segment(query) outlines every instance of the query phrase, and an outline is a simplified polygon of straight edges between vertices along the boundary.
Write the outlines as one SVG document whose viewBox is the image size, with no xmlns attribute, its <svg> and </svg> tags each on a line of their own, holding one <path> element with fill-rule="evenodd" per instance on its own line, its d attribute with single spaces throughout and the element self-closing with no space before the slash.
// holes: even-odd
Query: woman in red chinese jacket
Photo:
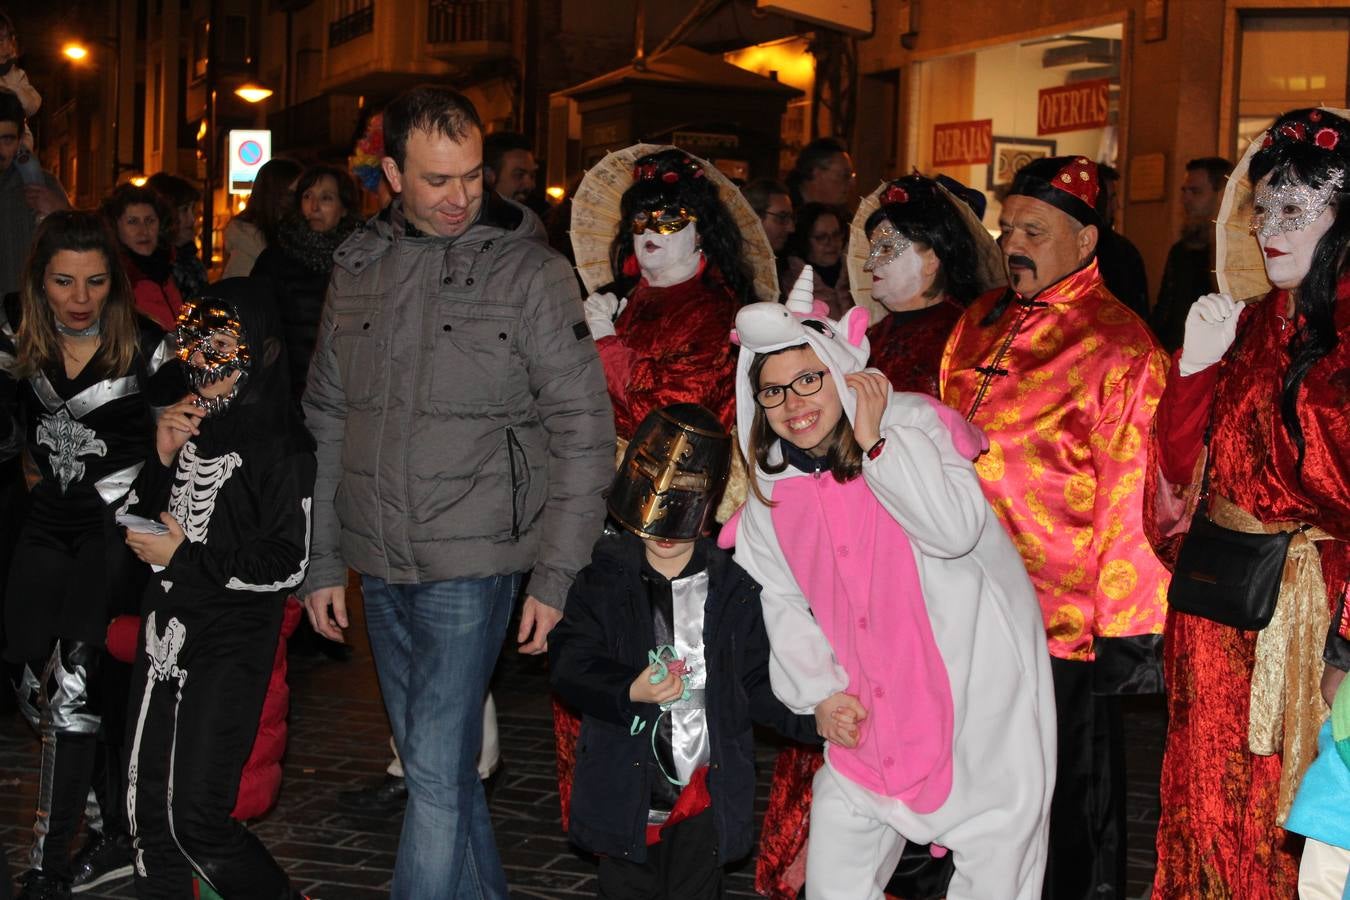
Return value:
<svg viewBox="0 0 1350 900">
<path fill-rule="evenodd" d="M 1350 568 L 1350 305 L 1350 275 L 1344 262 L 1350 239 L 1350 123 L 1326 110 L 1304 109 L 1280 117 L 1246 156 L 1233 180 L 1246 174 L 1254 188 L 1252 230 L 1273 288 L 1264 299 L 1244 304 L 1225 294 L 1209 294 L 1195 302 L 1186 321 L 1184 344 L 1159 406 L 1155 433 L 1162 477 L 1171 485 L 1194 484 L 1210 418 L 1208 515 L 1220 525 L 1242 531 L 1289 530 L 1304 523 L 1313 529 L 1293 539 L 1275 617 L 1262 632 L 1245 631 L 1172 610 L 1166 626 L 1165 661 L 1170 719 L 1161 783 L 1162 812 L 1157 838 L 1156 900 L 1227 898 L 1286 900 L 1295 896 L 1302 840 L 1280 827 L 1304 771 L 1316 752 L 1316 738 L 1328 701 L 1350 664 L 1345 595 Z M 1151 517 L 1155 541 L 1175 532 L 1162 511 L 1169 496 L 1164 490 Z"/>
</svg>

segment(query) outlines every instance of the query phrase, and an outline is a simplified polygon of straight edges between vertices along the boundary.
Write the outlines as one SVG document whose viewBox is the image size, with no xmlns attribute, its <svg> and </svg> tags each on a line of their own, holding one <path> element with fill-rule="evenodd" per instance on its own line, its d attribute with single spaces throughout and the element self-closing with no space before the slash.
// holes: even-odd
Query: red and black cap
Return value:
<svg viewBox="0 0 1350 900">
<path fill-rule="evenodd" d="M 1083 225 L 1101 226 L 1101 219 L 1095 209 L 1100 189 L 1098 167 L 1094 162 L 1083 156 L 1042 158 L 1029 163 L 1017 172 L 1009 191 L 1010 195 L 1024 195 L 1043 201 L 1061 210 Z"/>
</svg>

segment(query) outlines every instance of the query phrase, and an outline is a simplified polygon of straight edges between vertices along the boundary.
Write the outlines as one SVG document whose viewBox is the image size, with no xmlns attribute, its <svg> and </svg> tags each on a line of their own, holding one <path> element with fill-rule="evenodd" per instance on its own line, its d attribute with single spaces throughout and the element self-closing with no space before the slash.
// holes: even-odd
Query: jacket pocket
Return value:
<svg viewBox="0 0 1350 900">
<path fill-rule="evenodd" d="M 449 411 L 481 412 L 483 407 L 499 405 L 506 400 L 507 385 L 513 382 L 512 348 L 515 337 L 515 323 L 512 319 L 470 318 L 459 315 L 441 315 L 434 327 L 434 348 L 430 369 L 429 399 L 433 405 Z"/>
<path fill-rule="evenodd" d="M 379 367 L 376 355 L 377 342 L 375 337 L 377 310 L 372 308 L 351 310 L 334 313 L 333 346 L 340 378 L 348 402 L 359 404 L 369 402 L 375 392 L 375 385 Z"/>
<path fill-rule="evenodd" d="M 528 493 L 529 476 L 528 461 L 514 427 L 506 426 L 506 441 L 508 457 L 511 519 L 510 536 L 513 541 L 519 539 L 524 515 L 522 505 Z"/>
</svg>

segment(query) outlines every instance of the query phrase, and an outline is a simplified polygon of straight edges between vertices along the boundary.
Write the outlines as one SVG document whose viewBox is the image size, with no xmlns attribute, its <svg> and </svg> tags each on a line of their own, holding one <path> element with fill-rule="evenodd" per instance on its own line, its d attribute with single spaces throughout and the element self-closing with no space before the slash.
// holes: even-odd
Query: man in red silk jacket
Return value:
<svg viewBox="0 0 1350 900">
<path fill-rule="evenodd" d="M 1020 551 L 1041 602 L 1051 656 L 1059 723 L 1057 782 L 1051 813 L 1046 897 L 1063 900 L 1124 896 L 1124 784 L 1118 694 L 1161 692 L 1160 649 L 1168 575 L 1143 536 L 1142 513 L 1151 421 L 1164 385 L 1167 360 L 1144 323 L 1105 289 L 1094 258 L 1100 221 L 1094 207 L 1099 187 L 1097 166 L 1082 156 L 1038 160 L 1019 171 L 1000 216 L 1001 242 L 1013 288 L 979 297 L 957 324 L 945 352 L 941 376 L 943 399 L 987 432 L 991 449 L 975 463 L 987 496 Z"/>
</svg>

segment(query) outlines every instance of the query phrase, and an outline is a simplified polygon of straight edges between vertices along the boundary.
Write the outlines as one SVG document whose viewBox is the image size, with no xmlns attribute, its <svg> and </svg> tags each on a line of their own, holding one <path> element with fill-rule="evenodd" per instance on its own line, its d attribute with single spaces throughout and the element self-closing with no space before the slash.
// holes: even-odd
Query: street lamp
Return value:
<svg viewBox="0 0 1350 900">
<path fill-rule="evenodd" d="M 235 89 L 234 93 L 242 99 L 251 104 L 257 104 L 267 99 L 274 94 L 273 90 L 254 82 L 248 82 Z"/>
<path fill-rule="evenodd" d="M 109 51 L 112 60 L 113 72 L 113 97 L 111 123 L 111 135 L 112 185 L 116 186 L 118 178 L 124 167 L 120 162 L 119 157 L 121 98 L 121 78 L 120 51 L 117 41 L 112 38 L 103 38 L 96 42 Z M 68 41 L 62 47 L 61 52 L 68 59 L 76 63 L 83 63 L 90 56 L 90 51 L 86 45 L 79 41 Z M 120 2 L 118 6 L 120 12 Z"/>
</svg>

